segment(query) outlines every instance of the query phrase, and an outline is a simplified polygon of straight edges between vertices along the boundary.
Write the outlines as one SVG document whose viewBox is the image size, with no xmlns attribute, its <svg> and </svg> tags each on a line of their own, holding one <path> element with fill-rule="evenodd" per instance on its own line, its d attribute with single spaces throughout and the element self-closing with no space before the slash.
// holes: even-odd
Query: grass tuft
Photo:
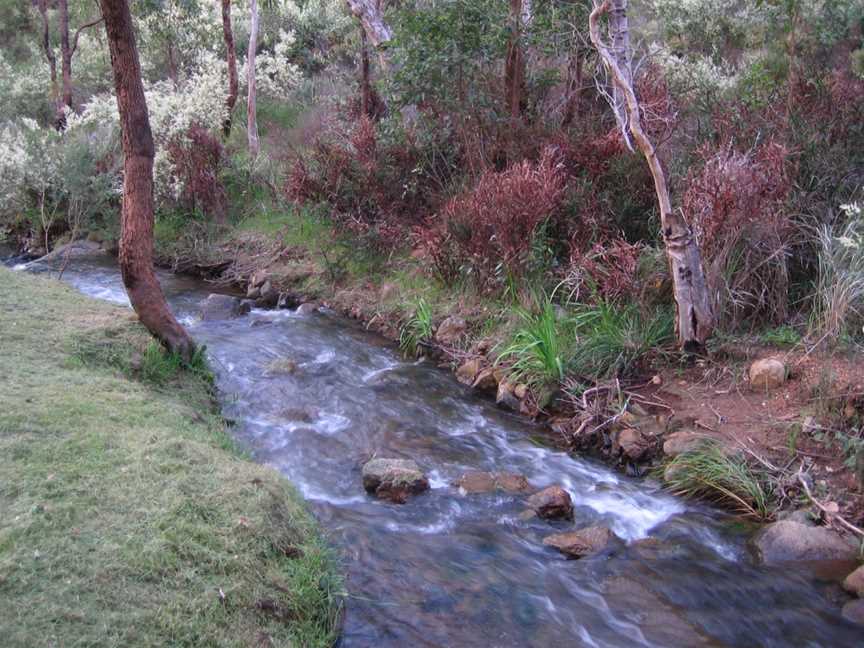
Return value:
<svg viewBox="0 0 864 648">
<path fill-rule="evenodd" d="M 400 335 L 400 347 L 406 355 L 416 357 L 420 349 L 421 343 L 432 338 L 433 333 L 432 314 L 431 308 L 426 300 L 421 297 L 416 302 L 412 314 L 401 328 Z"/>
<path fill-rule="evenodd" d="M 760 480 L 743 460 L 726 455 L 723 448 L 715 442 L 707 441 L 696 449 L 681 454 L 672 459 L 665 467 L 664 474 L 666 485 L 674 493 L 680 496 L 705 499 L 728 507 L 743 515 L 764 520 L 773 516 L 769 498 Z"/>
<path fill-rule="evenodd" d="M 499 361 L 512 361 L 511 372 L 514 377 L 531 385 L 538 385 L 561 382 L 565 378 L 567 363 L 567 356 L 571 342 L 568 333 L 569 324 L 564 317 L 559 321 L 556 312 L 555 306 L 548 297 L 540 300 L 540 309 L 537 313 L 521 308 L 517 311 L 522 322 L 521 326 L 515 333 L 510 344 L 506 346 L 499 356 Z"/>
</svg>

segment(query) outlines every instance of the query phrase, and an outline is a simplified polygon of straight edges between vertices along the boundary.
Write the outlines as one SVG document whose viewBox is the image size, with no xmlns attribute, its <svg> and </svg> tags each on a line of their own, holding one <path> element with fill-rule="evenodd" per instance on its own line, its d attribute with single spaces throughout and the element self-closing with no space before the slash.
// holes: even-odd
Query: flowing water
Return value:
<svg viewBox="0 0 864 648">
<path fill-rule="evenodd" d="M 717 512 L 671 498 L 650 481 L 627 479 L 592 461 L 570 455 L 543 444 L 536 428 L 470 393 L 447 373 L 422 362 L 408 362 L 378 337 L 333 314 L 257 310 L 237 320 L 199 322 L 195 317 L 196 305 L 209 291 L 205 284 L 165 274 L 161 277 L 171 305 L 199 343 L 206 344 L 227 418 L 235 420 L 234 433 L 258 461 L 277 468 L 299 488 L 342 555 L 349 589 L 341 646 L 662 646 L 862 646 L 862 632 L 842 619 L 832 598 L 836 586 L 791 570 L 756 567 L 747 553 L 745 531 Z M 525 521 L 523 497 L 502 494 L 463 495 L 449 484 L 466 470 L 499 470 L 524 474 L 537 487 L 559 483 L 571 493 L 576 509 L 574 522 Z M 363 461 L 373 455 L 414 459 L 428 472 L 433 489 L 402 506 L 378 501 L 364 494 L 359 471 Z M 610 557 L 569 561 L 541 544 L 546 534 L 604 523 L 628 542 L 627 548 Z M 114 261 L 97 258 L 75 261 L 63 277 L 86 294 L 128 305 Z M 270 371 L 279 359 L 296 362 L 294 373 Z"/>
</svg>

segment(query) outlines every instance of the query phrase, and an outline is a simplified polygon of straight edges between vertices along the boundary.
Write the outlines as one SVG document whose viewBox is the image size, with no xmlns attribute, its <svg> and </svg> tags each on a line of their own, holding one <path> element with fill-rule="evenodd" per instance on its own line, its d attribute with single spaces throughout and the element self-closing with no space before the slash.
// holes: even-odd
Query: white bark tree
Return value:
<svg viewBox="0 0 864 648">
<path fill-rule="evenodd" d="M 257 0 L 251 0 L 250 10 L 251 20 L 250 36 L 247 57 L 247 123 L 248 145 L 250 154 L 253 159 L 257 158 L 260 151 L 260 144 L 257 125 L 257 105 L 256 68 L 256 55 L 259 26 L 259 14 Z"/>
<path fill-rule="evenodd" d="M 642 128 L 639 102 L 636 96 L 629 67 L 630 53 L 614 49 L 615 46 L 629 48 L 629 38 L 626 20 L 626 0 L 594 0 L 594 8 L 589 18 L 590 38 L 610 76 L 616 92 L 610 100 L 617 112 L 615 96 L 620 95 L 621 100 L 619 125 L 626 124 L 625 135 L 631 135 L 636 145 L 645 158 L 651 172 L 660 211 L 661 230 L 673 284 L 673 291 L 676 308 L 676 330 L 679 346 L 689 352 L 702 348 L 713 330 L 714 317 L 698 244 L 692 231 L 680 212 L 673 211 L 664 170 L 652 142 Z M 600 32 L 600 17 L 610 14 L 610 30 L 613 42 L 612 47 L 603 41 Z"/>
</svg>

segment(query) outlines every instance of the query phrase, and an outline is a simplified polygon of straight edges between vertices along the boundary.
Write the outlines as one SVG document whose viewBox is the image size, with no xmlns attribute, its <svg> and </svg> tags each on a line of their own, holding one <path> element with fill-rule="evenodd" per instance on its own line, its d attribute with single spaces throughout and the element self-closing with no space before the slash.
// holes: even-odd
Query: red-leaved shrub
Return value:
<svg viewBox="0 0 864 648">
<path fill-rule="evenodd" d="M 565 193 L 566 175 L 557 150 L 550 147 L 545 150 L 537 162 L 523 161 L 501 172 L 488 171 L 482 174 L 473 188 L 451 199 L 438 214 L 435 231 L 423 242 L 439 273 L 443 275 L 451 274 L 455 266 L 474 274 L 481 286 L 488 287 L 491 282 L 504 280 L 504 272 L 513 277 L 521 277 L 525 271 L 532 243 L 539 226 L 560 208 Z"/>
<path fill-rule="evenodd" d="M 683 201 L 683 209 L 697 236 L 701 247 L 708 282 L 714 299 L 717 314 L 725 324 L 736 326 L 747 320 L 783 321 L 788 303 L 788 267 L 789 234 L 793 227 L 785 205 L 791 189 L 791 182 L 787 167 L 787 150 L 782 146 L 772 141 L 745 153 L 734 150 L 730 144 L 720 149 L 705 148 L 700 152 L 705 164 L 691 175 Z"/>
<path fill-rule="evenodd" d="M 192 125 L 183 135 L 170 141 L 167 146 L 168 156 L 173 168 L 173 175 L 181 188 L 179 200 L 182 207 L 191 211 L 200 211 L 219 222 L 224 222 L 226 214 L 226 192 L 220 176 L 224 162 L 224 148 L 218 139 L 206 129 L 198 125 Z"/>
</svg>

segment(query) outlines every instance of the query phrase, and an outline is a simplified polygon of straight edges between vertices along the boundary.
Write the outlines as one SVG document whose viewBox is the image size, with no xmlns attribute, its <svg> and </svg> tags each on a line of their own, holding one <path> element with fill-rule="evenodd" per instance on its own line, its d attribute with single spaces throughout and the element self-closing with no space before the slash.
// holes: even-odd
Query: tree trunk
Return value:
<svg viewBox="0 0 864 648">
<path fill-rule="evenodd" d="M 392 31 L 384 20 L 379 0 L 347 0 L 347 3 L 352 13 L 359 19 L 373 46 L 377 49 L 385 48 L 392 39 Z"/>
<path fill-rule="evenodd" d="M 62 90 L 62 104 L 71 109 L 73 104 L 72 89 L 72 72 L 71 68 L 72 56 L 72 51 L 70 43 L 68 5 L 68 0 L 58 0 L 58 14 L 60 34 L 61 50 Z"/>
<path fill-rule="evenodd" d="M 226 57 L 228 69 L 229 84 L 228 93 L 226 100 L 227 116 L 223 126 L 223 133 L 226 138 L 230 135 L 232 123 L 232 117 L 238 96 L 238 77 L 236 59 L 236 53 L 233 32 L 231 21 L 231 0 L 222 0 L 222 16 L 223 34 L 226 50 Z"/>
<path fill-rule="evenodd" d="M 155 274 L 153 264 L 153 167 L 155 150 L 144 92 L 132 20 L 127 0 L 100 0 L 109 46 L 120 120 L 124 158 L 120 248 L 119 261 L 122 278 L 132 305 L 142 324 L 170 351 L 177 353 L 188 362 L 194 353 L 194 344 L 185 330 L 177 321 L 169 309 Z"/>
<path fill-rule="evenodd" d="M 55 126 L 58 130 L 62 130 L 65 125 L 64 113 L 60 99 L 59 89 L 57 77 L 57 64 L 56 57 L 50 42 L 50 25 L 47 13 L 48 8 L 47 4 L 47 0 L 39 0 L 38 7 L 42 22 L 42 49 L 49 66 L 49 71 L 51 83 L 51 97 L 55 112 Z"/>
<path fill-rule="evenodd" d="M 567 79 L 565 91 L 565 102 L 564 115 L 562 119 L 562 128 L 567 128 L 572 124 L 574 119 L 580 108 L 582 91 L 584 62 L 584 58 L 577 47 L 571 56 L 567 73 Z"/>
<path fill-rule="evenodd" d="M 627 5 L 625 0 L 604 0 L 601 4 L 596 0 L 589 21 L 590 37 L 623 100 L 629 131 L 646 160 L 653 178 L 660 211 L 661 228 L 672 278 L 674 298 L 676 305 L 676 330 L 679 346 L 688 352 L 703 348 L 713 329 L 714 321 L 710 297 L 704 275 L 699 247 L 692 231 L 680 213 L 672 210 L 665 174 L 653 144 L 642 129 L 639 104 L 633 88 L 632 79 L 619 65 L 619 57 L 600 39 L 599 18 L 609 12 L 612 3 Z"/>
<path fill-rule="evenodd" d="M 611 43 L 609 50 L 619 69 L 627 86 L 632 84 L 632 62 L 629 33 L 629 21 L 627 13 L 627 0 L 611 0 L 608 11 L 608 32 Z M 619 88 L 617 83 L 613 82 L 612 95 L 612 108 L 619 127 L 625 139 L 628 148 L 633 149 L 629 134 L 628 119 L 628 111 L 624 94 Z"/>
<path fill-rule="evenodd" d="M 257 0 L 251 0 L 250 10 L 251 14 L 251 26 L 247 60 L 247 84 L 248 88 L 247 103 L 247 122 L 248 144 L 250 154 L 253 159 L 257 158 L 260 151 L 260 145 L 257 126 L 257 110 L 256 101 L 257 97 L 256 80 L 256 55 L 259 19 Z"/>
<path fill-rule="evenodd" d="M 512 120 L 517 120 L 521 117 L 524 105 L 525 71 L 525 62 L 521 39 L 523 20 L 523 0 L 510 0 L 510 36 L 508 42 L 505 69 L 505 93 L 507 109 Z"/>
</svg>

